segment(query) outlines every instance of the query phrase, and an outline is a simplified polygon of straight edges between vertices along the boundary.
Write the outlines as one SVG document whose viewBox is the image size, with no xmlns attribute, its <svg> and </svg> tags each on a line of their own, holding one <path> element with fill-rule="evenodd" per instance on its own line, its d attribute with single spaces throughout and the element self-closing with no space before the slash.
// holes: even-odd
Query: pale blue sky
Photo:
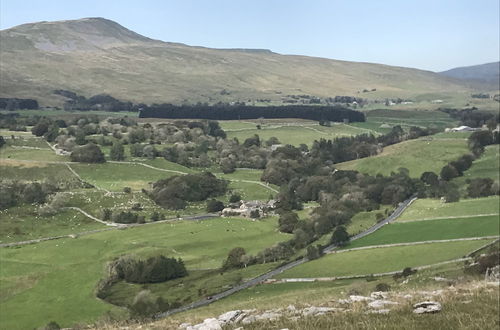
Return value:
<svg viewBox="0 0 500 330">
<path fill-rule="evenodd" d="M 113 20 L 134 31 L 151 38 L 194 45 L 219 48 L 264 48 L 285 54 L 298 54 L 354 61 L 373 62 L 439 71 L 455 67 L 498 61 L 500 49 L 499 20 L 499 0 L 246 0 L 67 0 L 0 0 L 0 28 L 3 29 L 28 22 L 73 19 L 85 17 L 103 17 Z"/>
</svg>

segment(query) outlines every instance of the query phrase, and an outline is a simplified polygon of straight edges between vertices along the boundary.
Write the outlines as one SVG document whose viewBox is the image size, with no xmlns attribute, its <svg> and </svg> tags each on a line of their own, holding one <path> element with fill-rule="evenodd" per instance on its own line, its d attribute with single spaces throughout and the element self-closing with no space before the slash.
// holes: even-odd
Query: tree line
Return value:
<svg viewBox="0 0 500 330">
<path fill-rule="evenodd" d="M 358 111 L 352 110 L 339 106 L 304 106 L 298 105 L 276 106 L 248 106 L 239 104 L 235 105 L 218 104 L 214 105 L 199 104 L 193 105 L 154 104 L 139 111 L 139 118 L 182 118 L 197 119 L 230 120 L 268 118 L 299 118 L 319 121 L 324 120 L 339 122 L 346 120 L 353 122 L 364 122 L 365 118 L 364 114 Z"/>
</svg>

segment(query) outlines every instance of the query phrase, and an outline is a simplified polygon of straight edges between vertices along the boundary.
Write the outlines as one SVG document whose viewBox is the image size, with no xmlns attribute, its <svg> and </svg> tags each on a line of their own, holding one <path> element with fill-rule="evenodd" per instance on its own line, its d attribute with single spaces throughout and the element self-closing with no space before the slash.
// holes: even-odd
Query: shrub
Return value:
<svg viewBox="0 0 500 330">
<path fill-rule="evenodd" d="M 242 199 L 240 194 L 236 193 L 233 193 L 229 198 L 229 203 L 236 203 L 240 201 Z"/>
<path fill-rule="evenodd" d="M 114 222 L 126 224 L 135 223 L 139 223 L 139 219 L 140 221 L 142 217 L 135 213 L 127 211 L 122 211 L 119 213 L 113 214 L 112 218 Z"/>
<path fill-rule="evenodd" d="M 211 199 L 207 201 L 207 203 L 206 208 L 207 212 L 219 212 L 223 210 L 224 209 L 224 205 L 223 202 L 220 201 L 215 199 Z"/>
<path fill-rule="evenodd" d="M 339 246 L 343 246 L 347 244 L 349 240 L 349 236 L 344 226 L 337 226 L 332 235 L 331 239 L 331 243 Z"/>
<path fill-rule="evenodd" d="M 381 291 L 385 292 L 390 291 L 391 288 L 389 284 L 382 282 L 380 283 L 378 283 L 375 288 L 376 291 Z"/>
<path fill-rule="evenodd" d="M 130 187 L 124 187 L 123 190 L 124 193 L 130 194 L 132 191 Z"/>
<path fill-rule="evenodd" d="M 76 148 L 70 155 L 71 161 L 75 162 L 94 163 L 101 163 L 105 162 L 105 157 L 101 150 L 97 145 L 91 143 L 84 146 Z"/>
<path fill-rule="evenodd" d="M 111 220 L 112 214 L 112 210 L 107 208 L 106 208 L 102 210 L 102 217 L 104 221 L 108 221 Z"/>
</svg>

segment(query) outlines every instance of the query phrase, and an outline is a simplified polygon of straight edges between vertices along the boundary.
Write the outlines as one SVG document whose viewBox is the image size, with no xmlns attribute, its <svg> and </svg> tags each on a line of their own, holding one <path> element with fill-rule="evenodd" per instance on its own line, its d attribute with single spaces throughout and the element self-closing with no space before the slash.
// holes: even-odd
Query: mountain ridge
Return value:
<svg viewBox="0 0 500 330">
<path fill-rule="evenodd" d="M 380 64 L 344 61 L 298 55 L 283 55 L 267 50 L 239 49 L 218 49 L 167 42 L 148 38 L 130 30 L 113 21 L 102 18 L 86 18 L 77 20 L 29 23 L 0 31 L 1 96 L 35 98 L 40 99 L 42 105 L 59 105 L 65 100 L 52 94 L 52 90 L 65 89 L 87 96 L 105 93 L 123 100 L 146 103 L 178 103 L 249 101 L 253 102 L 264 99 L 273 102 L 282 102 L 286 95 L 308 95 L 320 97 L 332 97 L 338 95 L 355 95 L 364 90 L 373 91 L 360 96 L 376 98 L 443 98 L 469 94 L 472 88 L 467 82 L 447 77 L 428 71 Z"/>
</svg>

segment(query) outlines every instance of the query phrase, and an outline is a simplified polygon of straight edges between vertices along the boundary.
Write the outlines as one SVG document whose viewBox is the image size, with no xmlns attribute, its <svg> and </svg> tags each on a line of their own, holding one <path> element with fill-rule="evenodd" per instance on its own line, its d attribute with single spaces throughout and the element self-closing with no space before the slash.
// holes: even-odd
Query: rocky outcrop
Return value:
<svg viewBox="0 0 500 330">
<path fill-rule="evenodd" d="M 441 311 L 442 307 L 440 303 L 439 302 L 429 301 L 425 301 L 413 305 L 414 310 L 412 311 L 417 314 L 432 313 L 436 313 Z"/>
</svg>

